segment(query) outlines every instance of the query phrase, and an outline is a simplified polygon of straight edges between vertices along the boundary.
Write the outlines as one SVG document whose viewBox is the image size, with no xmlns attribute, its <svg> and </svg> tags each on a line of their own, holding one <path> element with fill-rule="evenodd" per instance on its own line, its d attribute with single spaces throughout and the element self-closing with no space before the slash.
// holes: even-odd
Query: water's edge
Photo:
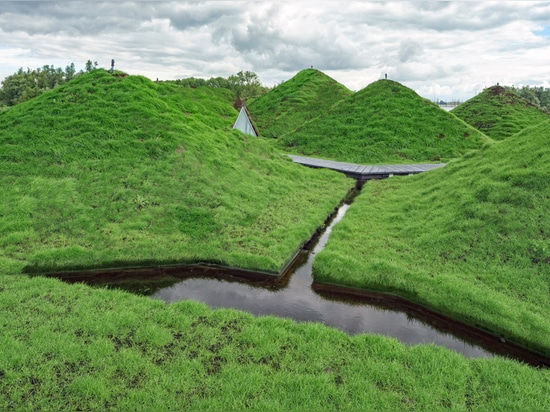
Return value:
<svg viewBox="0 0 550 412">
<path fill-rule="evenodd" d="M 316 230 L 312 238 L 303 245 L 283 267 L 279 273 L 265 272 L 205 263 L 173 265 L 159 265 L 146 267 L 114 268 L 79 271 L 69 271 L 34 275 L 41 276 L 54 277 L 70 283 L 83 282 L 94 285 L 116 287 L 138 294 L 145 295 L 159 294 L 160 290 L 166 290 L 183 281 L 193 279 L 207 279 L 248 285 L 261 290 L 281 291 L 287 287 L 293 274 L 312 260 L 314 255 L 325 245 L 318 245 L 322 238 L 325 243 L 341 208 L 348 207 L 360 190 L 363 183 L 358 183 L 325 221 L 324 225 Z M 473 346 L 478 346 L 493 354 L 510 357 L 537 367 L 550 367 L 550 356 L 526 348 L 513 342 L 505 341 L 500 337 L 474 326 L 461 322 L 395 295 L 316 282 L 310 278 L 308 285 L 315 294 L 328 301 L 351 302 L 360 302 L 365 305 L 380 307 L 388 311 L 405 313 L 408 318 L 415 319 L 446 335 L 451 335 Z"/>
<path fill-rule="evenodd" d="M 439 330 L 463 337 L 467 336 L 468 341 L 482 347 L 495 354 L 520 360 L 533 366 L 550 368 L 550 356 L 546 355 L 505 339 L 481 328 L 456 320 L 438 312 L 408 300 L 397 295 L 317 282 L 313 282 L 312 289 L 327 299 L 346 300 L 351 297 L 371 305 L 377 305 L 393 310 L 401 310 Z"/>
</svg>

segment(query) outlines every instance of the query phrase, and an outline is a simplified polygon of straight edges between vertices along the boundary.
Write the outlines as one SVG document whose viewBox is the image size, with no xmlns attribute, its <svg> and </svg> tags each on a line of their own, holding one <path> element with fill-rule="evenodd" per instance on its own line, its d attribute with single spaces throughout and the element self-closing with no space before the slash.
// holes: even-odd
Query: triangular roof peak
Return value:
<svg viewBox="0 0 550 412">
<path fill-rule="evenodd" d="M 244 133 L 257 137 L 258 133 L 255 127 L 250 119 L 250 116 L 246 108 L 243 104 L 240 108 L 239 114 L 234 124 L 233 125 L 233 129 L 236 129 Z"/>
</svg>

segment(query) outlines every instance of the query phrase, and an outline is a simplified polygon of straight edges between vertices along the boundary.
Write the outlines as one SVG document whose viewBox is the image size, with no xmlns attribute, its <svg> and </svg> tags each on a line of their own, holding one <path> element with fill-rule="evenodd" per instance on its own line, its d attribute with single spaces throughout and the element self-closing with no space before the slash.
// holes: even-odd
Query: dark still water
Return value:
<svg viewBox="0 0 550 412">
<path fill-rule="evenodd" d="M 345 214 L 350 205 L 344 205 L 339 210 L 337 215 L 308 256 L 306 261 L 278 284 L 260 286 L 238 281 L 224 280 L 206 277 L 186 279 L 169 287 L 157 290 L 151 297 L 170 302 L 185 300 L 193 300 L 202 302 L 214 308 L 234 308 L 249 312 L 255 315 L 272 315 L 294 319 L 298 321 L 317 322 L 340 329 L 350 334 L 355 334 L 369 332 L 394 337 L 406 344 L 432 343 L 446 347 L 469 357 L 492 357 L 492 353 L 473 343 L 467 342 L 468 338 L 455 336 L 449 331 L 442 331 L 408 313 L 367 304 L 347 297 L 345 301 L 327 298 L 315 292 L 312 288 L 312 264 L 316 254 L 324 247 L 333 227 Z"/>
</svg>

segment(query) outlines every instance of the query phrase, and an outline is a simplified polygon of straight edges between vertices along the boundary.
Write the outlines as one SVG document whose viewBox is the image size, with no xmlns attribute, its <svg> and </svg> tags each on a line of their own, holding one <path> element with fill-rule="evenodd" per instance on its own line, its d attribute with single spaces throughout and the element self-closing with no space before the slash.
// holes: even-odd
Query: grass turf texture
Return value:
<svg viewBox="0 0 550 412">
<path fill-rule="evenodd" d="M 318 281 L 394 293 L 469 323 L 501 335 L 507 339 L 550 355 L 550 214 L 550 120 L 501 142 L 489 144 L 479 151 L 452 162 L 444 168 L 416 176 L 367 183 L 341 223 L 335 226 L 327 245 L 314 261 L 314 278 Z"/>
<path fill-rule="evenodd" d="M 406 87 L 392 80 L 379 80 L 356 93 L 338 102 L 316 118 L 277 139 L 277 146 L 283 150 L 304 155 L 365 164 L 439 162 L 458 157 L 470 150 L 479 148 L 490 139 L 472 127 Z"/>
<path fill-rule="evenodd" d="M 52 91 L 0 113 L 0 257 L 18 261 L 29 272 L 171 263 L 210 262 L 246 268 L 277 271 L 293 253 L 314 232 L 354 183 L 336 173 L 311 170 L 294 164 L 262 141 L 230 130 L 237 113 L 232 106 L 235 97 L 230 91 L 205 88 L 192 89 L 164 83 L 157 84 L 138 76 L 114 76 L 102 70 L 96 70 Z"/>
<path fill-rule="evenodd" d="M 407 347 L 392 339 L 373 335 L 348 336 L 341 332 L 318 324 L 300 324 L 293 321 L 269 317 L 256 318 L 234 310 L 211 310 L 197 302 L 182 302 L 170 305 L 118 291 L 94 289 L 84 285 L 69 285 L 53 279 L 8 276 L 4 270 L 0 283 L 0 410 L 330 410 L 335 409 L 380 410 L 546 410 L 550 408 L 550 371 L 532 368 L 513 361 L 500 359 L 467 359 L 449 350 L 427 345 Z"/>
<path fill-rule="evenodd" d="M 344 86 L 320 71 L 313 69 L 307 69 L 299 72 L 291 79 L 279 85 L 269 92 L 251 103 L 248 108 L 252 118 L 262 137 L 276 138 L 299 127 L 309 120 L 316 118 L 325 114 L 328 109 L 337 102 L 354 93 Z"/>
<path fill-rule="evenodd" d="M 549 114 L 520 96 L 512 90 L 506 89 L 500 86 L 494 86 L 484 90 L 483 92 L 453 109 L 452 113 L 492 138 L 496 140 L 502 140 L 515 134 L 528 127 L 539 124 L 550 119 Z"/>
</svg>

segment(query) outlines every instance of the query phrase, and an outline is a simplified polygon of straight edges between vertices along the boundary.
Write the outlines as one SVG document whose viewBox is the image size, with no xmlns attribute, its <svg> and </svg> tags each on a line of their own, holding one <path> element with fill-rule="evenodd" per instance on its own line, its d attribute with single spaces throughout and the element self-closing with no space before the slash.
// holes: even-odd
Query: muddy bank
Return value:
<svg viewBox="0 0 550 412">
<path fill-rule="evenodd" d="M 366 304 L 379 306 L 392 310 L 403 311 L 413 317 L 429 324 L 442 332 L 446 331 L 462 337 L 469 342 L 480 346 L 494 354 L 519 360 L 533 366 L 550 368 L 550 356 L 536 352 L 479 328 L 453 319 L 440 313 L 417 304 L 395 295 L 321 283 L 313 282 L 312 287 L 316 292 L 328 299 L 346 302 L 352 299 Z"/>
</svg>

